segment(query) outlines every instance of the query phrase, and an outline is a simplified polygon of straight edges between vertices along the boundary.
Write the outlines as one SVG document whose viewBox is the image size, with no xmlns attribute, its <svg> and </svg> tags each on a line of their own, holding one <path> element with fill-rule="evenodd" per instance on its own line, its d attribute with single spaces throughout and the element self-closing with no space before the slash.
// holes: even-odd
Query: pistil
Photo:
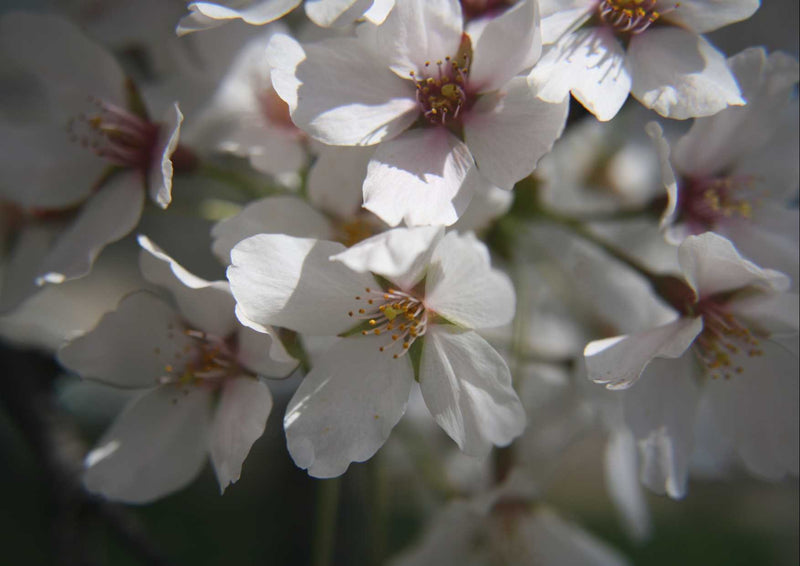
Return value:
<svg viewBox="0 0 800 566">
<path fill-rule="evenodd" d="M 382 352 L 400 348 L 392 355 L 395 360 L 406 353 L 417 338 L 423 336 L 426 332 L 429 314 L 422 300 L 408 293 L 393 288 L 386 291 L 365 288 L 365 294 L 354 297 L 365 306 L 347 314 L 352 318 L 365 321 L 369 328 L 361 331 L 362 335 L 386 336 L 389 340 L 378 348 Z"/>
</svg>

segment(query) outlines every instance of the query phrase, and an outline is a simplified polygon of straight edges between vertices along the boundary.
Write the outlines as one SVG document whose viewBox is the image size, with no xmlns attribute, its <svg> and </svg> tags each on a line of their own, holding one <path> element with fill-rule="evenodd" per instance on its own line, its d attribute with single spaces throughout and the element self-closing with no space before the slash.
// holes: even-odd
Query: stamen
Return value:
<svg viewBox="0 0 800 566">
<path fill-rule="evenodd" d="M 664 15 L 678 8 L 680 4 L 676 3 L 674 7 L 661 11 L 656 11 L 657 0 L 601 0 L 597 7 L 597 11 L 600 21 L 613 28 L 614 32 L 623 35 L 635 35 L 644 32 Z"/>
<path fill-rule="evenodd" d="M 724 176 L 709 178 L 697 178 L 687 177 L 682 180 L 678 203 L 681 219 L 687 223 L 692 233 L 700 233 L 717 228 L 720 223 L 732 218 L 751 219 L 754 210 L 760 203 L 759 191 L 754 188 L 755 177 L 740 175 L 738 176 Z"/>
<path fill-rule="evenodd" d="M 694 351 L 712 379 L 724 378 L 729 379 L 735 374 L 743 373 L 743 367 L 735 362 L 738 356 L 757 357 L 763 355 L 763 351 L 758 347 L 760 342 L 750 329 L 734 317 L 725 307 L 725 302 L 712 296 L 702 300 L 695 305 L 694 312 L 703 317 L 704 328 L 701 334 L 696 338 Z"/>
<path fill-rule="evenodd" d="M 362 336 L 373 335 L 377 336 L 388 334 L 388 341 L 379 347 L 379 351 L 383 352 L 392 349 L 398 350 L 392 355 L 395 359 L 405 354 L 416 339 L 424 335 L 427 326 L 428 312 L 423 302 L 418 298 L 408 293 L 394 289 L 383 292 L 379 291 L 375 292 L 367 287 L 366 295 L 358 296 L 371 307 L 358 309 L 358 315 L 353 317 L 365 321 L 372 329 L 361 331 Z"/>
</svg>

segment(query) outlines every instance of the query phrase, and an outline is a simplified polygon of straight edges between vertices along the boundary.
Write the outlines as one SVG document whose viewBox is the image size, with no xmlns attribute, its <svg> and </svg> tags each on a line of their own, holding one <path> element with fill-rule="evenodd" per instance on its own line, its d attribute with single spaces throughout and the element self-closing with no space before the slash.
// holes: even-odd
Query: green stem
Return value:
<svg viewBox="0 0 800 566">
<path fill-rule="evenodd" d="M 198 172 L 205 177 L 219 181 L 237 190 L 241 195 L 247 199 L 259 198 L 273 194 L 285 192 L 277 188 L 268 184 L 263 184 L 258 183 L 248 175 L 222 167 L 214 163 L 208 162 L 202 162 L 198 167 Z"/>
<path fill-rule="evenodd" d="M 624 252 L 595 234 L 584 225 L 583 221 L 552 211 L 540 209 L 537 214 L 543 218 L 561 225 L 569 229 L 578 236 L 587 241 L 600 248 L 612 257 L 648 279 L 654 286 L 662 276 L 655 273 L 638 260 L 630 256 Z"/>
<path fill-rule="evenodd" d="M 335 547 L 335 538 L 340 490 L 340 478 L 317 481 L 317 501 L 315 517 L 314 538 L 312 553 L 312 565 L 317 566 L 330 566 L 333 562 L 333 558 Z"/>
</svg>

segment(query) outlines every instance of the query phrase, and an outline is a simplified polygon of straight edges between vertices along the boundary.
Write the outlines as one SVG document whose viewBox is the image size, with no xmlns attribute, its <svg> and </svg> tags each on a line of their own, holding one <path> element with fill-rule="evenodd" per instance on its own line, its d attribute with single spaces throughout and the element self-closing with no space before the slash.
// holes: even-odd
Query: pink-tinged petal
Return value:
<svg viewBox="0 0 800 566">
<path fill-rule="evenodd" d="M 673 498 L 679 498 L 685 495 L 694 424 L 694 418 L 699 392 L 695 379 L 697 367 L 694 355 L 690 353 L 675 360 L 656 360 L 649 366 L 643 379 L 632 388 L 624 392 L 623 402 L 626 422 L 637 439 L 640 455 L 640 477 L 643 484 L 657 493 L 666 493 Z"/>
<path fill-rule="evenodd" d="M 232 295 L 227 281 L 207 281 L 190 273 L 145 236 L 139 235 L 138 240 L 142 250 L 139 263 L 142 274 L 148 281 L 168 290 L 175 300 L 182 316 L 193 329 L 209 333 L 222 339 L 227 336 L 238 326 L 234 314 L 235 301 Z"/>
<path fill-rule="evenodd" d="M 701 36 L 680 28 L 665 27 L 653 29 L 633 37 L 629 45 L 627 62 L 633 78 L 631 92 L 645 107 L 653 109 L 664 117 L 679 119 L 708 116 L 716 113 L 730 105 L 741 105 L 745 104 L 734 76 L 728 67 L 724 55 Z"/>
<path fill-rule="evenodd" d="M 697 236 L 688 236 L 681 245 L 678 251 L 680 266 L 688 282 L 702 298 L 721 293 L 753 286 L 765 289 L 780 291 L 788 289 L 790 281 L 784 274 L 770 269 L 763 269 L 742 257 L 730 241 L 712 232 L 708 232 Z"/>
<path fill-rule="evenodd" d="M 422 393 L 426 404 L 437 422 L 467 455 L 485 457 L 494 445 L 505 446 L 522 433 L 526 422 L 525 412 L 519 399 L 511 384 L 511 376 L 506 363 L 490 344 L 473 331 L 461 331 L 449 326 L 434 325 L 425 333 L 419 379 Z"/>
<path fill-rule="evenodd" d="M 281 233 L 291 236 L 324 239 L 330 239 L 332 235 L 331 225 L 327 218 L 301 199 L 290 196 L 265 197 L 252 202 L 239 213 L 216 224 L 211 231 L 213 241 L 212 252 L 225 264 L 230 263 L 230 252 L 235 245 L 248 237 L 263 233 Z"/>
<path fill-rule="evenodd" d="M 366 10 L 370 7 L 371 0 L 306 0 L 305 5 L 305 10 L 308 17 L 316 24 L 323 27 L 338 26 L 348 25 L 352 23 L 363 15 Z"/>
<path fill-rule="evenodd" d="M 541 42 L 539 20 L 536 1 L 530 0 L 523 0 L 498 17 L 491 19 L 483 28 L 477 41 L 473 41 L 473 55 L 469 71 L 469 87 L 479 92 L 487 92 L 500 89 L 515 76 L 533 65 L 538 59 L 541 52 Z"/>
<path fill-rule="evenodd" d="M 280 378 L 288 376 L 298 365 L 298 361 L 289 355 L 276 333 L 271 327 L 265 327 L 260 331 L 242 327 L 237 334 L 237 361 L 249 370 L 254 372 L 258 375 L 271 378 Z"/>
<path fill-rule="evenodd" d="M 144 193 L 141 179 L 137 172 L 119 172 L 103 184 L 98 190 L 82 207 L 77 217 L 72 224 L 60 237 L 41 265 L 37 284 L 58 283 L 85 275 L 90 271 L 95 259 L 106 245 L 118 240 L 133 230 L 138 223 L 144 202 Z"/>
<path fill-rule="evenodd" d="M 564 35 L 555 45 L 547 50 L 528 76 L 539 97 L 550 102 L 561 102 L 570 92 L 577 100 L 601 121 L 610 120 L 616 115 L 626 100 L 631 89 L 632 80 L 624 49 L 610 30 L 591 27 Z"/>
<path fill-rule="evenodd" d="M 461 6 L 458 0 L 404 0 L 396 5 L 384 22 L 378 29 L 378 42 L 389 59 L 389 66 L 399 77 L 408 78 L 410 72 L 421 73 L 425 68 L 425 62 L 433 64 L 437 61 L 444 61 L 446 57 L 455 57 L 462 39 L 462 19 Z"/>
<path fill-rule="evenodd" d="M 695 318 L 680 318 L 668 324 L 634 334 L 594 341 L 587 345 L 584 352 L 589 379 L 597 383 L 605 384 L 610 389 L 626 389 L 635 383 L 642 375 L 648 365 L 657 358 L 679 358 L 683 355 L 703 328 L 702 317 Z"/>
<path fill-rule="evenodd" d="M 671 154 L 669 142 L 664 138 L 662 127 L 656 122 L 649 122 L 645 127 L 646 132 L 650 137 L 654 145 L 659 158 L 661 180 L 667 192 L 667 204 L 660 220 L 660 229 L 665 230 L 674 224 L 678 215 L 678 186 L 676 177 L 672 165 L 670 157 Z"/>
<path fill-rule="evenodd" d="M 367 167 L 373 153 L 372 148 L 345 148 L 332 146 L 323 148 L 309 171 L 308 180 L 308 193 L 310 201 L 316 206 L 343 218 L 349 218 L 359 211 L 363 202 L 362 191 L 362 185 L 366 175 Z"/>
<path fill-rule="evenodd" d="M 361 242 L 330 258 L 342 263 L 354 271 L 363 272 L 370 272 L 383 276 L 399 286 L 403 290 L 408 291 L 425 275 L 434 247 L 444 236 L 444 229 L 440 226 L 429 226 L 410 228 L 398 228 L 384 232 Z"/>
<path fill-rule="evenodd" d="M 231 252 L 232 264 L 227 271 L 233 293 L 237 301 L 237 312 L 260 324 L 286 327 L 296 331 L 316 335 L 336 335 L 349 329 L 357 323 L 347 313 L 358 310 L 359 304 L 355 297 L 363 293 L 366 287 L 378 290 L 379 286 L 371 275 L 352 271 L 341 263 L 332 261 L 328 258 L 346 249 L 339 243 L 297 238 L 276 234 L 260 234 L 240 242 Z"/>
<path fill-rule="evenodd" d="M 321 478 L 338 476 L 345 472 L 351 462 L 362 462 L 370 458 L 383 444 L 405 411 L 413 377 L 410 359 L 406 356 L 394 360 L 390 354 L 378 351 L 384 340 L 380 337 L 342 339 L 320 358 L 300 386 L 287 407 L 284 424 L 289 452 L 297 466 L 308 469 L 310 475 Z"/>
<path fill-rule="evenodd" d="M 634 540 L 643 541 L 647 539 L 652 529 L 651 519 L 643 491 L 638 480 L 638 461 L 636 441 L 632 434 L 626 429 L 621 427 L 614 431 L 608 441 L 604 456 L 604 472 L 606 488 L 621 518 L 627 532 Z"/>
<path fill-rule="evenodd" d="M 729 59 L 729 64 L 748 103 L 742 107 L 729 108 L 713 116 L 695 120 L 689 132 L 676 142 L 674 153 L 675 164 L 683 172 L 698 176 L 715 175 L 735 165 L 769 141 L 787 118 L 781 110 L 792 104 L 796 108 L 792 93 L 798 81 L 798 61 L 791 56 L 778 52 L 767 55 L 763 48 L 750 48 Z M 798 154 L 796 146 L 792 155 Z M 793 128 L 796 137 L 797 128 Z"/>
<path fill-rule="evenodd" d="M 734 375 L 729 379 L 710 379 L 705 387 L 720 432 L 730 438 L 749 471 L 770 480 L 778 480 L 789 474 L 797 476 L 800 440 L 799 433 L 800 366 L 796 352 L 790 352 L 774 342 L 765 339 L 759 346 L 764 353 L 758 356 L 738 356 L 735 361 L 742 367 L 742 372 Z"/>
<path fill-rule="evenodd" d="M 159 135 L 159 141 L 154 152 L 155 163 L 152 164 L 148 174 L 148 192 L 151 199 L 162 208 L 167 208 L 171 201 L 173 166 L 171 157 L 178 145 L 181 124 L 183 120 L 183 116 L 176 102 L 167 111 L 163 117 Z"/>
<path fill-rule="evenodd" d="M 576 565 L 587 566 L 625 566 L 629 563 L 620 553 L 600 539 L 595 537 L 576 524 L 564 519 L 546 507 L 539 506 L 533 513 L 531 518 L 523 523 L 522 537 L 527 541 L 527 547 L 530 551 L 531 564 L 546 566 Z"/>
<path fill-rule="evenodd" d="M 50 89 L 68 92 L 73 95 L 82 95 L 84 100 L 90 96 L 123 105 L 125 101 L 125 76 L 120 66 L 111 54 L 85 36 L 77 27 L 65 20 L 55 16 L 16 12 L 5 15 L 0 22 L 0 36 L 4 52 L 27 71 L 34 74 L 47 84 Z"/>
<path fill-rule="evenodd" d="M 699 34 L 709 32 L 736 22 L 744 20 L 753 15 L 760 5 L 760 0 L 683 0 L 676 2 L 669 0 L 661 0 L 664 21 L 690 30 Z"/>
<path fill-rule="evenodd" d="M 243 463 L 255 441 L 262 436 L 273 403 L 269 388 L 261 380 L 245 377 L 238 377 L 226 381 L 223 386 L 210 429 L 209 450 L 211 459 L 221 492 L 239 479 Z"/>
<path fill-rule="evenodd" d="M 184 347 L 193 348 L 193 341 L 183 333 L 183 325 L 180 316 L 172 307 L 152 294 L 143 291 L 129 295 L 122 300 L 115 311 L 105 314 L 91 331 L 71 341 L 59 350 L 58 357 L 61 364 L 82 376 L 123 388 L 144 388 L 156 385 L 160 377 L 170 373 L 167 369 L 170 365 L 178 374 L 184 361 L 181 357 Z"/>
<path fill-rule="evenodd" d="M 182 18 L 177 25 L 176 33 L 180 36 L 196 31 L 210 29 L 231 20 L 240 19 L 249 24 L 256 25 L 263 25 L 282 17 L 299 5 L 301 0 L 252 0 L 243 3 L 223 0 L 222 2 L 193 2 L 188 5 L 190 13 Z"/>
<path fill-rule="evenodd" d="M 451 322 L 469 328 L 488 328 L 508 324 L 514 316 L 515 302 L 514 288 L 508 276 L 498 270 L 492 269 L 487 249 L 473 234 L 460 235 L 451 231 L 434 249 L 427 275 L 425 302 L 428 307 Z"/>
<path fill-rule="evenodd" d="M 198 475 L 204 465 L 207 451 L 211 406 L 211 392 L 203 388 L 187 388 L 171 385 L 159 387 L 134 400 L 117 419 L 86 458 L 83 482 L 87 490 L 113 500 L 129 503 L 148 503 L 184 487 Z"/>
<path fill-rule="evenodd" d="M 338 38 L 303 46 L 287 35 L 277 34 L 271 40 L 267 49 L 269 63 L 274 67 L 271 76 L 274 89 L 289 106 L 292 119 L 297 126 L 324 143 L 332 145 L 373 145 L 395 136 L 410 126 L 420 115 L 413 83 L 399 78 L 387 68 L 385 63 L 376 58 L 368 42 L 353 38 Z"/>
<path fill-rule="evenodd" d="M 479 170 L 486 179 L 500 188 L 511 189 L 516 182 L 530 174 L 540 158 L 551 150 L 555 140 L 562 134 L 568 111 L 568 100 L 554 103 L 547 102 L 537 97 L 533 89 L 523 76 L 510 80 L 504 92 L 485 94 L 464 118 L 464 131 L 466 143 L 476 162 Z"/>
<path fill-rule="evenodd" d="M 40 288 L 35 282 L 41 262 L 47 254 L 58 234 L 60 226 L 53 226 L 46 224 L 34 223 L 28 226 L 24 226 L 16 236 L 13 248 L 4 263 L 2 271 L 2 287 L 0 287 L 0 313 L 4 314 L 20 305 L 24 301 L 36 293 Z"/>
<path fill-rule="evenodd" d="M 409 131 L 396 139 L 383 143 L 378 147 L 369 164 L 366 178 L 363 185 L 364 207 L 375 214 L 390 226 L 395 226 L 403 220 L 408 226 L 423 225 L 452 225 L 468 204 L 472 194 L 465 189 L 464 181 L 473 165 L 473 159 L 466 145 L 444 128 L 423 128 Z"/>
</svg>

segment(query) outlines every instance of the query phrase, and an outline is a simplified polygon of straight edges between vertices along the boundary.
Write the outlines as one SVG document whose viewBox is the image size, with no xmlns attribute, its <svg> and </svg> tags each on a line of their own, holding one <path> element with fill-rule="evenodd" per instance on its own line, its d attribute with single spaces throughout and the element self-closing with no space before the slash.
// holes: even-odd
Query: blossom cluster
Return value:
<svg viewBox="0 0 800 566">
<path fill-rule="evenodd" d="M 139 276 L 80 321 L 65 320 L 50 345 L 63 368 L 90 381 L 137 392 L 84 459 L 84 488 L 114 501 L 149 503 L 192 483 L 209 456 L 222 492 L 235 481 L 252 482 L 243 464 L 273 410 L 273 388 L 285 392 L 284 378 L 295 384 L 281 424 L 293 463 L 315 478 L 334 478 L 378 453 L 402 418 L 434 421 L 451 440 L 436 450 L 457 450 L 486 466 L 492 451 L 511 461 L 494 482 L 444 510 L 421 545 L 397 564 L 423 564 L 472 553 L 483 563 L 622 564 L 625 558 L 539 504 L 548 466 L 564 453 L 576 429 L 603 429 L 611 493 L 635 534 L 647 531 L 640 487 L 675 498 L 684 497 L 697 455 L 771 481 L 798 475 L 798 276 L 798 61 L 791 55 L 754 46 L 728 58 L 704 35 L 754 15 L 759 0 L 374 0 L 310 0 L 296 13 L 300 0 L 192 1 L 177 18 L 164 7 L 151 11 L 170 28 L 162 37 L 144 28 L 127 31 L 155 54 L 145 63 L 88 23 L 53 14 L 7 13 L 0 20 L 0 47 L 19 96 L 6 104 L 0 119 L 4 255 L 0 304 L 5 337 L 41 346 L 24 328 L 55 325 L 49 303 L 70 304 L 117 241 L 136 238 Z M 573 391 L 558 412 L 547 405 L 548 372 L 556 372 Z M 207 236 L 196 238 L 186 219 L 200 219 Z"/>
</svg>

